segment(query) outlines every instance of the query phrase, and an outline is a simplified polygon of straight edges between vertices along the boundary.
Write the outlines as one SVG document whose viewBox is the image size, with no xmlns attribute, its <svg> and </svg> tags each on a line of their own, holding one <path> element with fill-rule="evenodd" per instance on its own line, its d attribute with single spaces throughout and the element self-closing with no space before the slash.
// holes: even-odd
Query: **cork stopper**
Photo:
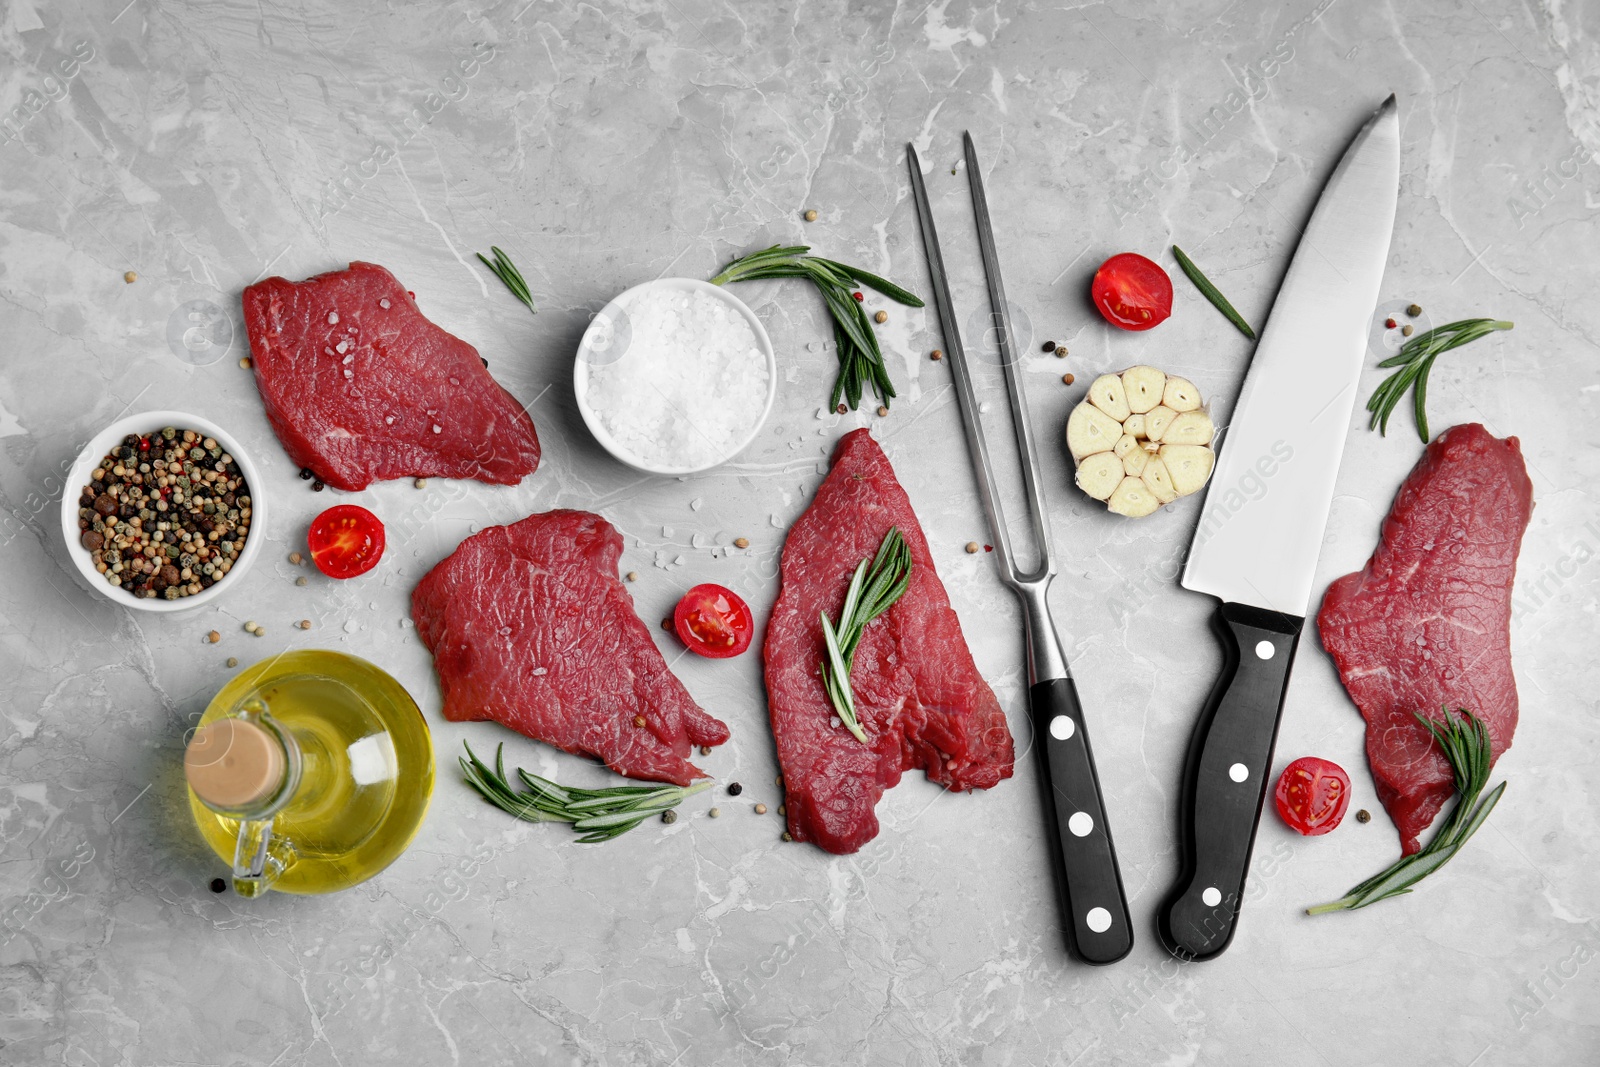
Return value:
<svg viewBox="0 0 1600 1067">
<path fill-rule="evenodd" d="M 188 784 L 202 801 L 213 807 L 233 810 L 246 809 L 270 797 L 282 785 L 286 762 L 281 742 L 260 725 L 242 718 L 226 717 L 212 721 L 196 731 L 186 750 L 184 764 Z"/>
</svg>

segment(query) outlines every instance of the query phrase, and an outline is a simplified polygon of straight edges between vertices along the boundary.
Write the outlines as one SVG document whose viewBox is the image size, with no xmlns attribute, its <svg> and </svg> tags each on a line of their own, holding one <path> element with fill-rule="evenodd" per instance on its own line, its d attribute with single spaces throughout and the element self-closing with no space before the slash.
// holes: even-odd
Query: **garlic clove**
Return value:
<svg viewBox="0 0 1600 1067">
<path fill-rule="evenodd" d="M 1121 376 L 1128 408 L 1134 414 L 1143 414 L 1161 403 L 1167 379 L 1165 373 L 1153 367 L 1140 365 L 1125 370 Z"/>
<path fill-rule="evenodd" d="M 1177 416 L 1177 412 L 1164 405 L 1159 405 L 1146 414 L 1145 422 L 1147 438 L 1153 441 L 1160 441 L 1166 429 Z"/>
<path fill-rule="evenodd" d="M 1106 374 L 1098 377 L 1090 386 L 1087 397 L 1090 403 L 1119 424 L 1131 414 L 1121 377 L 1115 374 Z"/>
<path fill-rule="evenodd" d="M 1149 488 L 1140 478 L 1125 476 L 1107 500 L 1108 510 L 1129 517 L 1141 517 L 1151 514 L 1159 507 L 1159 502 Z"/>
<path fill-rule="evenodd" d="M 1125 434 L 1138 438 L 1143 438 L 1147 436 L 1146 427 L 1146 416 L 1142 413 L 1131 414 L 1123 423 L 1123 430 Z"/>
<path fill-rule="evenodd" d="M 1112 452 L 1100 452 L 1087 457 L 1079 464 L 1076 475 L 1076 482 L 1085 493 L 1097 500 L 1106 500 L 1120 484 L 1125 475 L 1122 464 Z"/>
<path fill-rule="evenodd" d="M 1177 499 L 1178 495 L 1164 462 L 1159 456 L 1153 456 L 1146 462 L 1141 478 L 1159 502 L 1165 504 Z"/>
<path fill-rule="evenodd" d="M 1076 463 L 1086 456 L 1111 450 L 1123 435 L 1121 423 L 1089 403 L 1080 403 L 1071 413 L 1067 422 L 1066 435 L 1067 443 Z"/>
<path fill-rule="evenodd" d="M 1141 447 L 1135 446 L 1122 457 L 1122 465 L 1124 473 L 1131 477 L 1140 477 L 1151 458 L 1151 454 Z"/>
<path fill-rule="evenodd" d="M 1118 458 L 1124 458 L 1131 452 L 1139 449 L 1139 440 L 1132 435 L 1124 433 L 1112 450 Z"/>
<path fill-rule="evenodd" d="M 1180 413 L 1197 409 L 1202 405 L 1199 391 L 1193 383 L 1182 377 L 1171 376 L 1166 379 L 1161 403 L 1175 411 Z"/>
<path fill-rule="evenodd" d="M 1186 444 L 1162 444 L 1159 457 L 1165 466 L 1174 488 L 1180 496 L 1189 495 L 1204 486 L 1212 471 L 1214 460 L 1214 452 L 1206 445 Z"/>
<path fill-rule="evenodd" d="M 1209 445 L 1215 432 L 1211 419 L 1204 411 L 1194 410 L 1178 414 L 1166 428 L 1161 437 L 1162 444 L 1191 445 Z"/>
</svg>

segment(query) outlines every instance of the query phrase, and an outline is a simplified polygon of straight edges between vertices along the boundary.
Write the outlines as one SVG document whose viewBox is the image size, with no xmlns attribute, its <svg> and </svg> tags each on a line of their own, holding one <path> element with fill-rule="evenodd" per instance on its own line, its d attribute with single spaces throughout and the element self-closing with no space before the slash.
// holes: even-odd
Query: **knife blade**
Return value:
<svg viewBox="0 0 1600 1067">
<path fill-rule="evenodd" d="M 1293 658 L 1309 604 L 1316 566 L 1364 359 L 1368 321 L 1377 302 L 1398 200 L 1399 126 L 1396 98 L 1391 94 L 1357 133 L 1321 193 L 1285 276 L 1227 427 L 1220 436 L 1218 454 L 1180 584 L 1220 600 L 1213 624 L 1223 645 L 1224 667 L 1191 737 L 1181 795 L 1182 868 L 1158 915 L 1159 938 L 1172 954 L 1188 960 L 1211 959 L 1227 947 L 1235 931 Z"/>
</svg>

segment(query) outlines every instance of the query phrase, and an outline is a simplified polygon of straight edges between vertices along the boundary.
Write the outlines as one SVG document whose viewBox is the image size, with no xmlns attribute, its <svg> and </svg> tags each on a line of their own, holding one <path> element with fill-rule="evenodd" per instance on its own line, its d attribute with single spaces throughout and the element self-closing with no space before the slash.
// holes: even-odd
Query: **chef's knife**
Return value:
<svg viewBox="0 0 1600 1067">
<path fill-rule="evenodd" d="M 1235 931 L 1294 653 L 1310 602 L 1311 587 L 1363 363 L 1367 335 L 1388 254 L 1398 196 L 1399 128 L 1396 99 L 1392 94 L 1363 126 L 1329 179 L 1293 257 L 1219 446 L 1219 454 L 1180 583 L 1220 599 L 1214 625 L 1223 643 L 1225 666 L 1191 737 L 1181 795 L 1182 870 L 1158 915 L 1159 936 L 1168 950 L 1181 959 L 1210 959 L 1225 950 Z"/>
</svg>

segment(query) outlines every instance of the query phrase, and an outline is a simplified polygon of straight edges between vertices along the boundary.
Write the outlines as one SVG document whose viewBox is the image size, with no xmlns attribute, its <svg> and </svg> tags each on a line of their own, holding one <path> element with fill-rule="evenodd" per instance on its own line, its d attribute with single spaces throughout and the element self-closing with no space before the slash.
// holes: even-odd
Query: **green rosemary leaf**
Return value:
<svg viewBox="0 0 1600 1067">
<path fill-rule="evenodd" d="M 1242 333 L 1252 341 L 1258 337 L 1248 323 L 1215 286 L 1180 248 L 1174 244 L 1173 251 L 1176 259 L 1183 272 L 1208 300 Z"/>
<path fill-rule="evenodd" d="M 1455 714 L 1436 721 L 1418 714 L 1417 719 L 1429 730 L 1450 763 L 1459 802 L 1431 841 L 1420 852 L 1401 858 L 1383 872 L 1356 885 L 1340 899 L 1306 909 L 1308 914 L 1315 915 L 1341 910 L 1352 910 L 1410 892 L 1416 884 L 1451 860 L 1482 825 L 1507 788 L 1504 781 L 1479 801 L 1491 769 L 1491 740 L 1485 723 L 1463 708 Z"/>
<path fill-rule="evenodd" d="M 848 678 L 854 655 L 866 626 L 889 609 L 908 587 L 912 561 L 909 548 L 898 528 L 894 526 L 886 535 L 873 557 L 858 564 L 848 587 L 836 628 L 824 612 L 820 615 L 826 659 L 823 665 L 824 684 L 835 712 L 854 736 L 865 745 L 869 740 L 859 723 Z"/>
<path fill-rule="evenodd" d="M 920 307 L 924 304 L 916 295 L 877 275 L 843 263 L 809 255 L 809 246 L 774 246 L 731 261 L 710 281 L 720 285 L 757 279 L 802 277 L 812 282 L 824 300 L 833 322 L 839 368 L 830 396 L 830 408 L 858 409 L 868 386 L 885 407 L 896 394 L 872 324 L 861 302 L 853 296 L 855 285 L 863 285 L 907 306 Z"/>
<path fill-rule="evenodd" d="M 516 772 L 524 787 L 522 791 L 515 790 L 506 776 L 503 759 L 503 744 L 497 749 L 495 769 L 491 771 L 464 742 L 468 756 L 459 759 L 466 782 L 489 802 L 526 822 L 569 822 L 581 834 L 580 843 L 595 843 L 613 838 L 643 822 L 646 818 L 677 806 L 688 797 L 712 785 L 709 779 L 684 787 L 657 784 L 589 789 L 563 786 L 520 769 Z"/>
<path fill-rule="evenodd" d="M 510 259 L 498 246 L 491 246 L 491 251 L 494 257 L 493 262 L 481 253 L 476 253 L 478 259 L 493 273 L 498 277 L 511 293 L 533 313 L 537 313 L 530 291 L 524 279 Z"/>
<path fill-rule="evenodd" d="M 1414 389 L 1414 411 L 1418 432 L 1425 445 L 1430 439 L 1426 410 L 1427 380 L 1434 361 L 1445 352 L 1484 337 L 1493 332 L 1513 329 L 1513 322 L 1486 318 L 1475 318 L 1455 322 L 1426 331 L 1407 340 L 1395 355 L 1380 361 L 1379 368 L 1399 368 L 1379 385 L 1366 406 L 1372 415 L 1368 425 L 1385 435 L 1389 417 L 1409 387 Z"/>
</svg>

